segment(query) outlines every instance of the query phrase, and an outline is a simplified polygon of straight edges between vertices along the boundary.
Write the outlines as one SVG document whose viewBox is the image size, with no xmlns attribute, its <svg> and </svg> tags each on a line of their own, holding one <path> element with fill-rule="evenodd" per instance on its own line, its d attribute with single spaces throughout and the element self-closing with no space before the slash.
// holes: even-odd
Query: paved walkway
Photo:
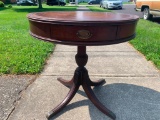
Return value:
<svg viewBox="0 0 160 120">
<path fill-rule="evenodd" d="M 85 6 L 79 6 L 77 9 L 77 11 L 90 11 L 89 8 L 88 8 Z"/>
<path fill-rule="evenodd" d="M 108 46 L 94 47 L 88 47 L 87 52 L 89 56 L 89 60 L 86 66 L 87 67 L 92 80 L 102 78 L 106 78 L 106 83 L 101 87 L 93 88 L 95 93 L 101 102 L 115 113 L 117 117 L 117 120 L 160 120 L 160 113 L 160 79 L 158 70 L 139 53 L 130 45 L 126 43 L 121 44 Z M 76 47 L 70 46 L 57 45 L 55 50 L 53 54 L 48 61 L 48 63 L 42 73 L 31 86 L 27 89 L 20 102 L 11 116 L 9 120 L 45 120 L 46 113 L 56 106 L 65 97 L 69 90 L 57 81 L 56 78 L 61 76 L 66 79 L 71 79 L 75 69 L 77 66 L 74 60 L 74 57 L 76 53 Z M 111 120 L 98 110 L 87 98 L 83 90 L 81 88 L 74 98 L 66 108 L 59 114 L 52 119 L 61 120 Z"/>
<path fill-rule="evenodd" d="M 102 78 L 106 78 L 106 83 L 102 86 L 93 88 L 96 95 L 102 103 L 116 114 L 117 118 L 116 120 L 160 120 L 160 73 L 150 62 L 146 60 L 144 56 L 138 52 L 128 43 L 121 43 L 121 44 L 105 46 L 87 47 L 87 52 L 89 59 L 86 67 L 92 80 Z M 71 79 L 75 69 L 77 66 L 74 60 L 77 48 L 75 46 L 71 46 L 57 45 L 54 52 L 50 57 L 44 70 L 35 81 L 32 85 L 30 85 L 24 93 L 19 103 L 13 112 L 10 116 L 8 120 L 46 120 L 45 115 L 60 102 L 65 97 L 69 90 L 57 81 L 56 78 L 61 76 L 66 79 Z M 89 101 L 84 92 L 82 88 L 80 89 L 71 102 L 65 107 L 63 111 L 56 115 L 52 120 L 111 120 L 107 116 L 102 113 Z"/>
</svg>

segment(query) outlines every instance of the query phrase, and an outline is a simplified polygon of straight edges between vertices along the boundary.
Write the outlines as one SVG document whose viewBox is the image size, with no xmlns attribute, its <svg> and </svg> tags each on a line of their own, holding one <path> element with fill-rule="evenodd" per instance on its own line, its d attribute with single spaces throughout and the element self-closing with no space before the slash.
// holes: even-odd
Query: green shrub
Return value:
<svg viewBox="0 0 160 120">
<path fill-rule="evenodd" d="M 8 8 L 12 8 L 12 5 L 10 4 L 9 3 Z"/>
<path fill-rule="evenodd" d="M 0 7 L 4 7 L 5 6 L 3 2 L 1 0 L 0 2 Z"/>
</svg>

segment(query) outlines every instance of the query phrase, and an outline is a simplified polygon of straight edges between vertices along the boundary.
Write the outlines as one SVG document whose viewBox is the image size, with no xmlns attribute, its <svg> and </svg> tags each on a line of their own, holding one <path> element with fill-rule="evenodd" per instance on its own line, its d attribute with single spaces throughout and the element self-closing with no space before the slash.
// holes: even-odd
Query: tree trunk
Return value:
<svg viewBox="0 0 160 120">
<path fill-rule="evenodd" d="M 60 7 L 60 1 L 58 0 L 58 4 Z"/>
<path fill-rule="evenodd" d="M 38 0 L 38 5 L 39 7 L 37 8 L 42 9 L 42 1 L 40 0 Z"/>
</svg>

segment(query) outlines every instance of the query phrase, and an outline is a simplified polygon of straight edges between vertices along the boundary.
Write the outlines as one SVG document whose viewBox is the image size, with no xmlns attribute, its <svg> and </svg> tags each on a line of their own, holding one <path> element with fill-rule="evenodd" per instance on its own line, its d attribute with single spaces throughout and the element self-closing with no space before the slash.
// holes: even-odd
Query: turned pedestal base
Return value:
<svg viewBox="0 0 160 120">
<path fill-rule="evenodd" d="M 88 58 L 87 54 L 86 53 L 86 46 L 78 46 L 77 55 L 76 53 L 75 59 L 76 57 L 76 62 L 79 67 L 75 70 L 73 78 L 69 81 L 65 80 L 61 78 L 58 78 L 58 79 L 61 83 L 67 87 L 70 87 L 70 91 L 69 92 L 63 101 L 56 107 L 52 110 L 51 111 L 47 116 L 48 119 L 52 118 L 52 117 L 63 109 L 72 99 L 78 90 L 80 86 L 81 84 L 83 88 L 88 97 L 91 101 L 98 109 L 109 117 L 113 119 L 114 120 L 116 119 L 116 117 L 113 112 L 106 108 L 97 98 L 91 88 L 91 86 L 97 86 L 102 84 L 106 82 L 105 81 L 104 79 L 99 80 L 94 82 L 90 80 L 87 69 L 84 66 L 86 65 Z"/>
</svg>

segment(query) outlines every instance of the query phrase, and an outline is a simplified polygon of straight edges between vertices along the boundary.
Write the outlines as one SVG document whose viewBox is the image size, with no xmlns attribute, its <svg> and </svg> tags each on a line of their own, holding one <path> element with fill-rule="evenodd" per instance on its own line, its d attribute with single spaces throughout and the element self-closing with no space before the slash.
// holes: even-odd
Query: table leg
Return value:
<svg viewBox="0 0 160 120">
<path fill-rule="evenodd" d="M 105 79 L 101 79 L 96 81 L 92 81 L 89 79 L 88 81 L 90 82 L 90 86 L 97 86 L 102 85 L 106 83 Z"/>
<path fill-rule="evenodd" d="M 63 84 L 65 86 L 70 88 L 71 86 L 72 88 L 73 83 L 73 79 L 69 80 L 64 80 L 64 79 L 60 77 L 61 78 L 57 78 L 57 80 Z"/>
<path fill-rule="evenodd" d="M 51 110 L 47 116 L 46 116 L 49 120 L 51 118 L 63 109 L 72 99 L 78 90 L 80 85 L 78 78 L 79 75 L 76 74 L 79 74 L 75 72 L 75 74 L 74 78 L 73 83 L 69 92 L 62 102 L 52 110 Z"/>
<path fill-rule="evenodd" d="M 103 79 L 98 82 L 93 83 L 90 79 L 88 73 L 88 72 L 84 67 L 82 78 L 82 86 L 84 90 L 88 97 L 95 106 L 102 112 L 114 120 L 116 119 L 116 117 L 114 113 L 107 108 L 98 100 L 93 91 L 91 88 L 92 85 L 97 86 L 104 83 L 104 79 Z"/>
</svg>

